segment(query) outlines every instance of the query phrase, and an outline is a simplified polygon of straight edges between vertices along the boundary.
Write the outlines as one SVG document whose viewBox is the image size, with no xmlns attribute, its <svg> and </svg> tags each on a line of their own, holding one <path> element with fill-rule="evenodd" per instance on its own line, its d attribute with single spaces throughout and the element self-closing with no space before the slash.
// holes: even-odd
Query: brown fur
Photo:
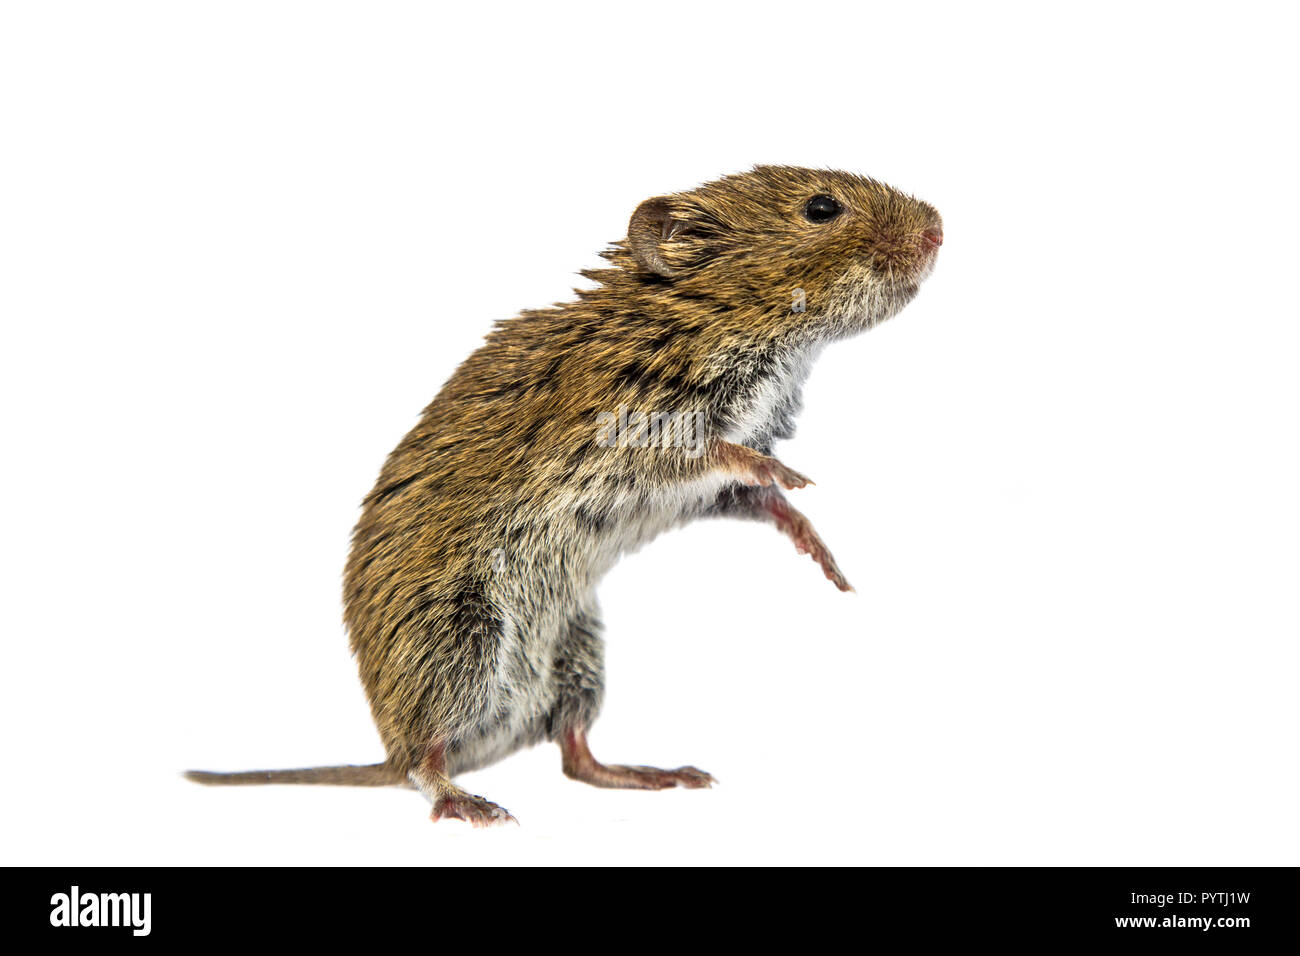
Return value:
<svg viewBox="0 0 1300 956">
<path fill-rule="evenodd" d="M 774 485 L 798 486 L 769 455 L 772 443 L 791 434 L 802 374 L 821 343 L 868 329 L 905 306 L 932 265 L 941 223 L 933 208 L 872 180 L 844 173 L 760 166 L 688 192 L 643 202 L 629 224 L 629 239 L 604 252 L 608 267 L 582 273 L 596 284 L 571 302 L 499 322 L 480 348 L 460 366 L 386 462 L 356 528 L 345 575 L 346 621 L 366 692 L 388 755 L 384 779 L 415 778 L 432 745 L 438 746 L 438 775 L 481 766 L 535 741 L 587 729 L 599 709 L 604 676 L 594 587 L 619 555 L 692 518 L 726 513 L 765 520 L 796 515 Z M 678 449 L 601 446 L 597 418 L 622 408 L 650 412 L 700 411 L 704 453 L 693 456 Z M 801 214 L 810 197 L 833 195 L 845 210 L 829 223 L 815 224 Z M 803 291 L 806 312 L 791 309 L 796 288 Z"/>
</svg>

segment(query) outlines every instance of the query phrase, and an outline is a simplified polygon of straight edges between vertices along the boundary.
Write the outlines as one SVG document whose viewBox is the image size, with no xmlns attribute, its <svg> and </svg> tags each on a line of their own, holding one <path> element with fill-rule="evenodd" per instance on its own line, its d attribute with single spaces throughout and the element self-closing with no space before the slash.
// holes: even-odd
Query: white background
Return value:
<svg viewBox="0 0 1300 956">
<path fill-rule="evenodd" d="M 0 289 L 4 335 L 3 862 L 47 864 L 446 863 L 1300 864 L 1297 751 L 1298 537 L 1295 28 L 1278 5 L 1008 6 L 658 3 L 637 5 L 7 3 L 0 28 Z M 712 792 L 608 793 L 565 780 L 549 744 L 461 780 L 516 813 L 522 826 L 488 833 L 429 820 L 421 797 L 406 790 L 193 787 L 177 772 L 375 761 L 382 755 L 340 626 L 340 575 L 352 523 L 384 457 L 495 319 L 564 299 L 640 200 L 762 162 L 843 168 L 880 177 L 937 205 L 947 228 L 938 269 L 913 306 L 871 335 L 828 349 L 809 382 L 799 436 L 778 453 L 819 483 L 797 494 L 860 593 L 843 596 L 769 527 L 706 523 L 669 535 L 616 567 L 601 591 L 608 628 L 608 701 L 592 746 L 607 761 L 701 765 L 722 781 Z"/>
</svg>

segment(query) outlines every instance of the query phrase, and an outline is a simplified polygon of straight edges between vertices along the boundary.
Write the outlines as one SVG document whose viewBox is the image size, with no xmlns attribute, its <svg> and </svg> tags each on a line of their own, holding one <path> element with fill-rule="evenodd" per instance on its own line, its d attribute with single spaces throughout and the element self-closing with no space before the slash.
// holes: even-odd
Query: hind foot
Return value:
<svg viewBox="0 0 1300 956">
<path fill-rule="evenodd" d="M 691 789 L 707 788 L 717 781 L 709 774 L 694 767 L 683 767 L 672 770 L 643 766 L 605 765 L 595 763 L 592 767 L 581 768 L 576 771 L 566 769 L 566 775 L 573 779 L 603 788 L 658 790 L 679 786 Z"/>
<path fill-rule="evenodd" d="M 580 731 L 569 731 L 561 739 L 563 771 L 569 778 L 604 788 L 658 790 L 680 786 L 691 789 L 707 788 L 717 781 L 710 774 L 690 766 L 670 770 L 644 766 L 604 765 L 594 759 L 587 744 L 585 733 Z"/>
<path fill-rule="evenodd" d="M 434 801 L 430 820 L 453 819 L 465 821 L 476 827 L 482 827 L 513 822 L 518 825 L 517 819 L 502 807 L 482 797 L 458 790 L 442 793 Z"/>
<path fill-rule="evenodd" d="M 484 827 L 518 821 L 504 808 L 479 796 L 471 794 L 452 783 L 446 772 L 446 749 L 443 743 L 436 740 L 427 745 L 419 762 L 408 774 L 410 781 L 432 804 L 431 820 L 455 819 L 470 823 L 473 827 Z"/>
</svg>

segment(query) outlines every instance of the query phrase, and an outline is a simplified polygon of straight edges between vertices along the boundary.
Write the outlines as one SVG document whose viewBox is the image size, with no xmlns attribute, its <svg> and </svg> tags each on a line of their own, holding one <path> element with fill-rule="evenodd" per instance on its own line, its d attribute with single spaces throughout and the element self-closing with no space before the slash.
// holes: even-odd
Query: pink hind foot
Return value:
<svg viewBox="0 0 1300 956">
<path fill-rule="evenodd" d="M 457 789 L 440 795 L 434 801 L 431 819 L 435 822 L 442 819 L 455 819 L 467 822 L 476 828 L 518 822 L 511 814 L 502 807 L 482 797 Z"/>
<path fill-rule="evenodd" d="M 604 765 L 595 760 L 589 749 L 584 731 L 570 730 L 561 739 L 563 770 L 569 778 L 604 788 L 658 790 L 680 786 L 691 789 L 707 788 L 717 781 L 710 774 L 690 766 L 670 770 L 644 766 Z"/>
</svg>

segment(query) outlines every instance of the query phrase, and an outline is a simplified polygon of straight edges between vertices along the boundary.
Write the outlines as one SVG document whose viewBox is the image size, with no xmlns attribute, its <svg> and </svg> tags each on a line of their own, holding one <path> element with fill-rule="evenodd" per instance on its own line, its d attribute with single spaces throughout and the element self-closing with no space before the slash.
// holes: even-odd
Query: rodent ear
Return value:
<svg viewBox="0 0 1300 956">
<path fill-rule="evenodd" d="M 684 223 L 673 217 L 667 197 L 654 197 L 641 203 L 634 212 L 629 223 L 628 236 L 629 247 L 638 263 L 643 269 L 665 277 L 672 277 L 676 272 L 665 261 L 662 255 L 662 245 L 670 241 L 682 230 Z"/>
</svg>

